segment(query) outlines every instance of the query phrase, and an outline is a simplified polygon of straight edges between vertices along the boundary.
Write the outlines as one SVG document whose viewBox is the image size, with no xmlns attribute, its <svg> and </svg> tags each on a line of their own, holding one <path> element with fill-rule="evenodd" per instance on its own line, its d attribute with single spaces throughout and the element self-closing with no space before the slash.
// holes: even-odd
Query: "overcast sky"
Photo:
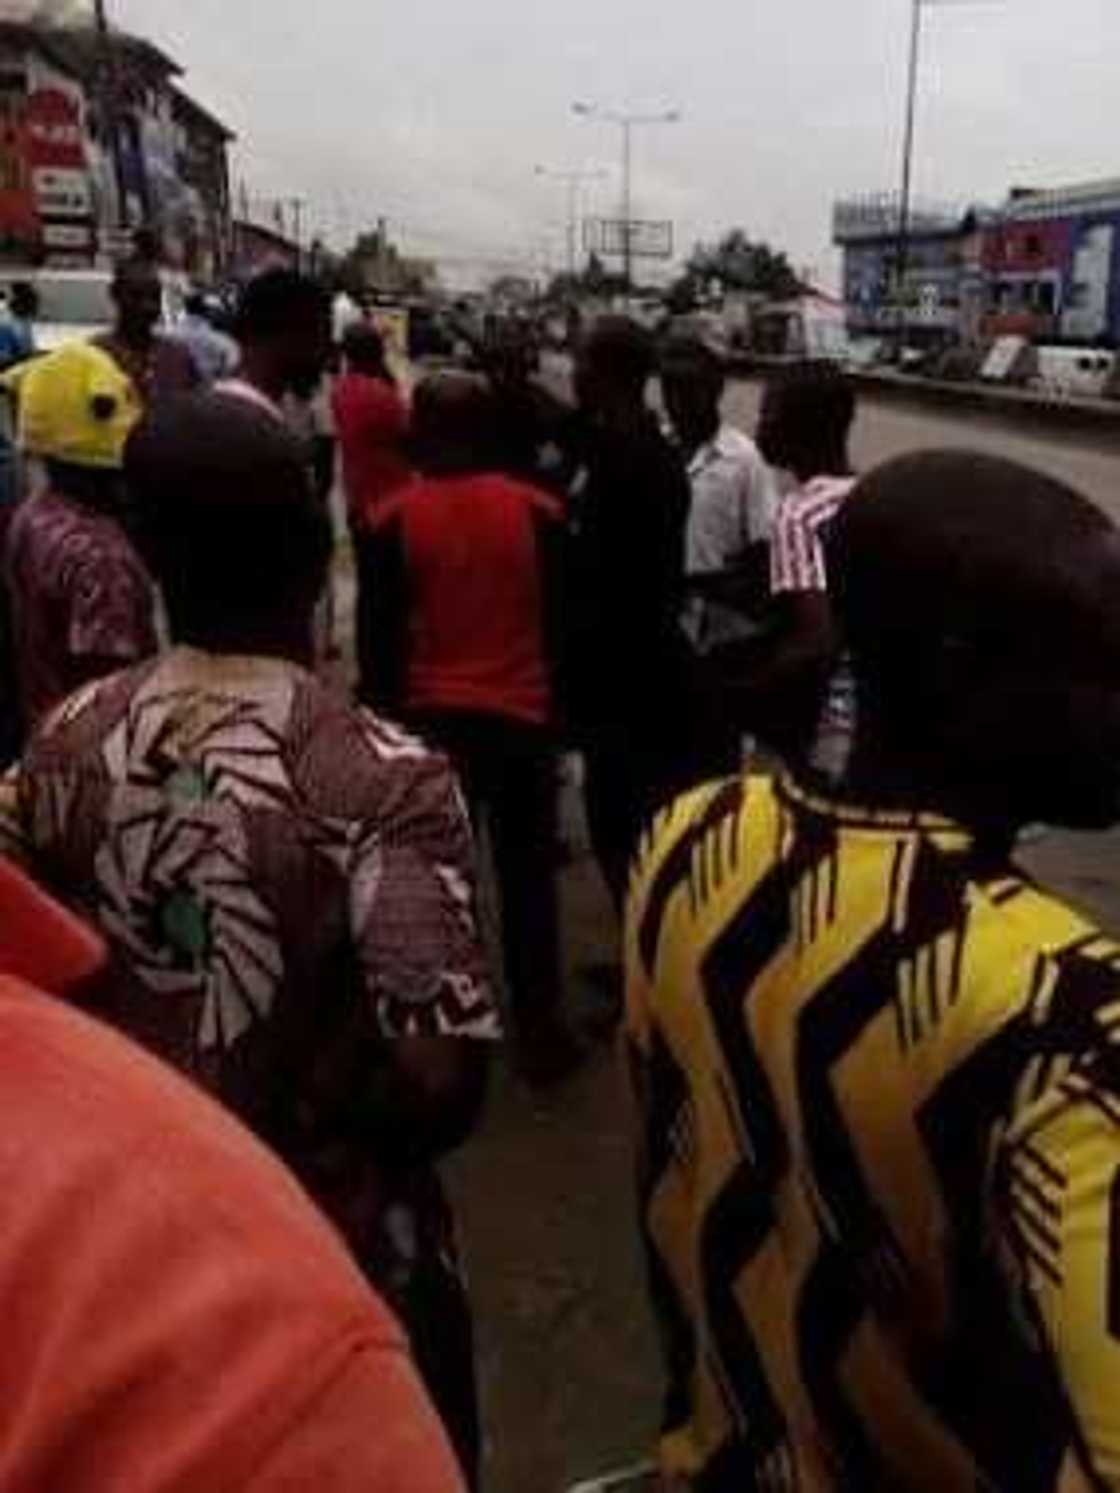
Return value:
<svg viewBox="0 0 1120 1493">
<path fill-rule="evenodd" d="M 335 242 L 385 214 L 408 248 L 463 257 L 524 258 L 547 247 L 558 266 L 563 257 L 563 187 L 534 177 L 534 167 L 605 166 L 611 174 L 586 192 L 589 211 L 610 212 L 619 199 L 619 130 L 572 117 L 572 100 L 641 109 L 680 108 L 682 123 L 641 132 L 636 141 L 635 202 L 640 216 L 673 218 L 681 247 L 737 224 L 788 249 L 796 262 L 830 275 L 829 207 L 835 195 L 891 189 L 897 182 L 910 0 L 622 0 L 343 0 L 108 0 L 113 18 L 164 45 L 187 68 L 187 85 L 239 132 L 235 172 L 255 198 L 301 195 L 309 200 L 311 221 Z M 1055 184 L 1120 173 L 1117 110 L 1120 4 L 1104 0 L 927 0 L 915 188 L 931 198 L 999 200 L 1009 184 Z"/>
</svg>

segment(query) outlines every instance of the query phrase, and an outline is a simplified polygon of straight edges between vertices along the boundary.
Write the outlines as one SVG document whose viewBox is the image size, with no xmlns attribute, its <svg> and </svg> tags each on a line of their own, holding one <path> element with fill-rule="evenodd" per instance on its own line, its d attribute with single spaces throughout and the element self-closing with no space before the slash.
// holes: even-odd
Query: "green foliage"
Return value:
<svg viewBox="0 0 1120 1493">
<path fill-rule="evenodd" d="M 759 294 L 775 301 L 795 297 L 803 287 L 784 251 L 776 250 L 766 243 L 752 241 L 744 230 L 737 228 L 728 232 L 715 245 L 698 243 L 687 262 L 686 273 L 674 286 L 671 295 L 683 305 L 691 301 L 694 306 L 702 288 L 712 281 L 719 281 L 725 289 Z"/>
</svg>

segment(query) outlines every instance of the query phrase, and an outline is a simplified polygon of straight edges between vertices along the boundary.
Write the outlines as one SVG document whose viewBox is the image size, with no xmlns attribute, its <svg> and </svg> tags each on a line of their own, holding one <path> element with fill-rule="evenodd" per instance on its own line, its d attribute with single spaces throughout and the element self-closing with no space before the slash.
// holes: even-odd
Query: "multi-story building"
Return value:
<svg viewBox="0 0 1120 1493">
<path fill-rule="evenodd" d="M 179 86 L 183 72 L 172 59 L 144 39 L 115 33 L 111 39 L 118 152 L 110 150 L 103 97 L 103 52 L 95 32 L 77 29 L 56 29 L 0 23 L 0 257 L 10 262 L 88 264 L 111 255 L 139 226 L 153 230 L 167 262 L 199 277 L 210 277 L 226 266 L 230 248 L 230 204 L 227 153 L 232 134 Z"/>
<path fill-rule="evenodd" d="M 920 342 L 975 336 L 984 307 L 982 247 L 986 214 L 983 209 L 915 205 L 910 214 L 900 294 L 900 210 L 898 197 L 884 195 L 841 202 L 834 209 L 833 240 L 843 249 L 843 293 L 850 331 L 867 335 L 894 333 L 904 329 L 908 341 Z"/>
<path fill-rule="evenodd" d="M 1013 190 L 985 244 L 985 270 L 989 291 L 989 310 L 985 325 L 986 332 L 1019 331 L 1037 340 L 1117 344 L 1120 340 L 1120 178 L 1053 190 Z"/>
<path fill-rule="evenodd" d="M 843 250 L 844 297 L 851 331 L 869 334 L 905 326 L 908 340 L 919 341 L 946 334 L 967 342 L 1014 332 L 1038 341 L 1120 345 L 1120 178 L 1051 190 L 1014 189 L 1001 207 L 946 211 L 916 210 L 911 218 L 901 307 L 897 281 L 899 218 L 897 198 L 885 197 L 837 204 L 834 216 L 834 240 Z"/>
</svg>

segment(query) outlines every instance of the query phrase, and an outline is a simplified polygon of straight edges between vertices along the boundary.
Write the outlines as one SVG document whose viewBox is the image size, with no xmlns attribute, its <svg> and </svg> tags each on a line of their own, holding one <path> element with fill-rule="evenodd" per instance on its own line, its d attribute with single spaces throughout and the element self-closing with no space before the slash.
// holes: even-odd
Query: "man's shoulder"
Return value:
<svg viewBox="0 0 1120 1493">
<path fill-rule="evenodd" d="M 740 464 L 765 465 L 755 440 L 733 424 L 723 423 L 718 431 L 714 443 L 716 451 L 723 458 Z"/>
<path fill-rule="evenodd" d="M 109 516 L 97 513 L 47 489 L 19 505 L 11 524 L 9 542 L 14 548 L 31 548 L 41 553 L 49 551 L 56 558 L 63 558 L 70 563 L 93 563 L 131 560 L 133 553 L 124 531 Z"/>
<path fill-rule="evenodd" d="M 481 492 L 496 502 L 509 503 L 538 511 L 542 514 L 558 519 L 562 517 L 562 505 L 556 497 L 530 481 L 503 473 L 486 473 L 478 479 Z"/>
<path fill-rule="evenodd" d="M 655 818 L 641 845 L 635 861 L 630 888 L 628 926 L 634 942 L 632 954 L 651 975 L 677 898 L 687 910 L 691 932 L 702 938 L 701 915 L 704 906 L 733 895 L 738 879 L 749 871 L 742 841 L 749 813 L 752 828 L 763 829 L 776 814 L 776 789 L 769 778 L 738 775 L 710 782 L 682 796 Z M 751 876 L 758 870 L 751 857 Z M 766 843 L 778 844 L 772 835 Z"/>
</svg>

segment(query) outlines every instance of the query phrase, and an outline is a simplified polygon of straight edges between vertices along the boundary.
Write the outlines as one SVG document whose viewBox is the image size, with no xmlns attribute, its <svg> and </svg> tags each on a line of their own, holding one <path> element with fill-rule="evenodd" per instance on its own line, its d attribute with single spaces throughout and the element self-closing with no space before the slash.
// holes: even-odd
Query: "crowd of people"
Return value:
<svg viewBox="0 0 1120 1493">
<path fill-rule="evenodd" d="M 562 977 L 560 757 L 579 754 L 590 844 L 619 919 L 625 987 L 617 1002 L 635 1100 L 641 1227 L 668 1378 L 659 1467 L 673 1490 L 1120 1488 L 1117 1316 L 1120 948 L 1014 868 L 1017 835 L 1032 822 L 1102 828 L 1120 821 L 1120 535 L 1068 488 L 1006 461 L 958 452 L 917 453 L 858 477 L 851 462 L 854 392 L 834 365 L 797 363 L 769 380 L 754 437 L 725 422 L 720 354 L 688 323 L 658 343 L 626 316 L 604 316 L 578 342 L 570 398 L 536 380 L 519 344 L 496 342 L 479 372 L 445 368 L 410 383 L 366 318 L 335 329 L 328 293 L 296 271 L 268 271 L 244 288 L 230 344 L 194 305 L 185 332 L 161 332 L 158 272 L 132 259 L 114 277 L 118 322 L 106 337 L 19 362 L 7 373 L 24 489 L 3 520 L 9 654 L 1 707 L 12 766 L 0 792 L 0 1052 L 12 1110 L 0 1162 L 11 1222 L 0 1250 L 0 1296 L 16 1327 L 0 1399 L 0 1481 L 17 1488 L 202 1487 L 450 1490 L 481 1485 L 470 1304 L 438 1163 L 475 1130 L 503 1029 L 517 1070 L 533 1088 L 558 1088 L 585 1057 Z M 332 573 L 340 542 L 354 555 L 354 679 L 340 684 Z M 477 831 L 486 825 L 503 930 L 496 958 L 480 925 Z"/>
</svg>

